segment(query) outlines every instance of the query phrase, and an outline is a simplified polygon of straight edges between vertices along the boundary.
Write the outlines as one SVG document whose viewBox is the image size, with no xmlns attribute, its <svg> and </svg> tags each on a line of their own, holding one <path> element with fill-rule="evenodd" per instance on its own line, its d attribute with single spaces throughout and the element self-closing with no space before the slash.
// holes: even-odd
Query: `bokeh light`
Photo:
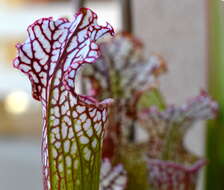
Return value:
<svg viewBox="0 0 224 190">
<path fill-rule="evenodd" d="M 14 91 L 16 92 L 12 92 L 6 97 L 5 102 L 5 107 L 6 111 L 12 114 L 21 114 L 25 112 L 28 108 L 29 103 L 29 99 L 28 94 L 22 91 Z"/>
</svg>

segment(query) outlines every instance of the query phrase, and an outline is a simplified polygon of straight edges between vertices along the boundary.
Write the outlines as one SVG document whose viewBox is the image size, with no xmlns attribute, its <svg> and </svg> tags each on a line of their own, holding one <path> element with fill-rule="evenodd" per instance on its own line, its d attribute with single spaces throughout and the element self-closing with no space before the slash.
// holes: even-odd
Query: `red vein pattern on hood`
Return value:
<svg viewBox="0 0 224 190">
<path fill-rule="evenodd" d="M 41 102 L 43 110 L 42 151 L 44 190 L 65 190 L 69 189 L 86 190 L 90 189 L 95 190 L 99 190 L 99 180 L 102 136 L 103 132 L 103 128 L 107 118 L 107 107 L 111 102 L 110 98 L 99 103 L 93 98 L 77 94 L 75 90 L 75 77 L 78 70 L 83 63 L 93 63 L 99 56 L 99 48 L 95 41 L 108 33 L 113 35 L 113 29 L 107 22 L 106 26 L 97 26 L 97 15 L 89 9 L 83 9 L 77 13 L 72 21 L 63 18 L 56 20 L 52 18 L 43 18 L 38 20 L 28 27 L 28 39 L 22 44 L 17 44 L 18 55 L 14 61 L 14 67 L 18 69 L 27 75 L 31 81 L 33 97 L 37 100 Z"/>
</svg>

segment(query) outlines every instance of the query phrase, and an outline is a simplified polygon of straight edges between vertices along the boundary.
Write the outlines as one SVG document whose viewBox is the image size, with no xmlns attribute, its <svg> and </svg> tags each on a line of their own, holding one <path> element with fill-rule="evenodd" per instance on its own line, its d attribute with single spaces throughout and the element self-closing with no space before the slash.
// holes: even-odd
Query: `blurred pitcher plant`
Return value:
<svg viewBox="0 0 224 190">
<path fill-rule="evenodd" d="M 98 62 L 83 71 L 83 79 L 87 81 L 85 88 L 86 93 L 98 99 L 102 99 L 106 97 L 112 97 L 115 102 L 110 108 L 109 121 L 107 124 L 103 147 L 103 157 L 111 159 L 113 164 L 122 163 L 127 171 L 128 179 L 127 189 L 134 189 L 179 190 L 192 190 L 196 188 L 197 177 L 200 170 L 206 163 L 206 160 L 199 158 L 188 150 L 184 144 L 184 138 L 188 130 L 199 120 L 206 120 L 214 118 L 217 112 L 218 106 L 208 95 L 204 90 L 199 95 L 192 99 L 182 106 L 167 105 L 159 88 L 159 84 L 158 77 L 166 71 L 167 67 L 163 58 L 157 55 L 153 55 L 146 60 L 143 55 L 143 44 L 137 39 L 131 35 L 126 33 L 120 33 L 110 40 L 100 44 L 102 55 Z M 138 135 L 140 128 L 147 136 L 147 140 L 143 141 L 138 141 Z"/>
</svg>

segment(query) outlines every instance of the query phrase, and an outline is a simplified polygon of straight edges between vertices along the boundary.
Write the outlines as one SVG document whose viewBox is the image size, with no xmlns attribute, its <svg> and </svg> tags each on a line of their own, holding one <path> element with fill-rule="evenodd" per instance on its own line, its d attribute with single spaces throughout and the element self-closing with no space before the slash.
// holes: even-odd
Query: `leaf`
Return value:
<svg viewBox="0 0 224 190">
<path fill-rule="evenodd" d="M 98 46 L 95 42 L 107 33 L 113 34 L 113 29 L 107 22 L 106 26 L 97 26 L 97 15 L 89 9 L 82 8 L 75 16 L 71 22 L 67 19 L 62 18 L 54 21 L 53 18 L 43 18 L 38 20 L 28 27 L 28 38 L 25 43 L 17 45 L 18 55 L 14 61 L 14 67 L 20 70 L 28 76 L 31 82 L 33 97 L 37 100 L 41 102 L 43 110 L 42 150 L 44 190 L 62 190 L 66 189 L 89 190 L 89 189 L 98 190 L 99 186 L 99 179 L 102 137 L 104 125 L 107 119 L 107 106 L 111 104 L 112 100 L 108 99 L 100 102 L 90 97 L 77 94 L 75 90 L 75 79 L 78 69 L 85 63 L 93 64 L 100 55 Z"/>
</svg>

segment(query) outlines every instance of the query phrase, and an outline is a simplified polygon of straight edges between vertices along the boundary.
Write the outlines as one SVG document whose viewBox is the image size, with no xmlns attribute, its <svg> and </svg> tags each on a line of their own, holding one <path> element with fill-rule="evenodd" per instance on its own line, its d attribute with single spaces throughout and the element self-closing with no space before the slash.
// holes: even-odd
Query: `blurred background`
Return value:
<svg viewBox="0 0 224 190">
<path fill-rule="evenodd" d="M 11 0 L 0 0 L 0 16 L 1 20 L 0 29 L 0 184 L 2 190 L 12 190 L 16 189 L 27 190 L 41 190 L 40 154 L 41 112 L 39 103 L 32 99 L 30 84 L 27 78 L 19 72 L 12 68 L 12 61 L 16 54 L 15 43 L 22 42 L 26 39 L 26 28 L 38 18 L 52 16 L 55 18 L 66 16 L 71 17 L 74 13 L 78 6 L 78 0 Z M 131 0 L 131 30 L 145 45 L 145 52 L 146 56 L 157 53 L 163 56 L 168 63 L 169 73 L 162 78 L 161 83 L 161 87 L 169 102 L 179 104 L 183 103 L 190 97 L 197 95 L 202 88 L 206 90 L 208 86 L 209 38 L 209 12 L 208 1 L 204 0 L 137 0 Z M 85 7 L 91 8 L 98 14 L 101 21 L 107 21 L 119 32 L 122 28 L 122 11 L 129 8 L 122 5 L 121 0 L 90 0 L 85 2 Z M 199 155 L 204 155 L 205 145 L 205 128 L 204 124 L 200 124 L 192 129 L 188 135 L 186 141 L 191 150 Z M 204 189 L 200 184 L 197 189 Z"/>
</svg>

